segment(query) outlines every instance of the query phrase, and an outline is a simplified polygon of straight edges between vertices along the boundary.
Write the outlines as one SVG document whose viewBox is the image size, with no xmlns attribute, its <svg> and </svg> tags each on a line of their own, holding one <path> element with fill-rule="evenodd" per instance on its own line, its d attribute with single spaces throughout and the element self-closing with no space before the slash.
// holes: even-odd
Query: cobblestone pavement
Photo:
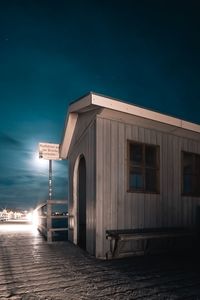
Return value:
<svg viewBox="0 0 200 300">
<path fill-rule="evenodd" d="M 39 234 L 30 231 L 30 226 L 26 225 L 24 228 L 19 225 L 0 225 L 0 299 L 25 300 L 60 300 L 65 299 L 69 300 L 73 299 L 77 300 L 84 299 L 104 300 L 113 299 L 151 299 L 200 299 L 200 265 L 196 258 L 189 256 L 156 256 L 136 257 L 124 259 L 108 261 L 102 261 L 90 256 L 75 246 L 68 242 L 57 242 L 51 245 L 47 244 Z"/>
</svg>

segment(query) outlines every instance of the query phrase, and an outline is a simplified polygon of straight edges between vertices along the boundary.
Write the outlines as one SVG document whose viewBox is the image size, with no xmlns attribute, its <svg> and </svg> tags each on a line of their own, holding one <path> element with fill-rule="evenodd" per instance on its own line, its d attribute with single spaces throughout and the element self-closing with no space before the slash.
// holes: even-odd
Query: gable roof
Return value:
<svg viewBox="0 0 200 300">
<path fill-rule="evenodd" d="M 76 101 L 70 104 L 66 121 L 64 133 L 63 138 L 61 144 L 61 158 L 67 158 L 69 149 L 75 128 L 79 113 L 83 113 L 94 109 L 101 108 L 105 108 L 135 116 L 159 122 L 165 124 L 192 131 L 200 134 L 200 125 L 196 124 L 177 118 L 147 109 L 139 107 L 135 105 L 126 103 L 109 97 L 92 92 L 80 98 Z"/>
</svg>

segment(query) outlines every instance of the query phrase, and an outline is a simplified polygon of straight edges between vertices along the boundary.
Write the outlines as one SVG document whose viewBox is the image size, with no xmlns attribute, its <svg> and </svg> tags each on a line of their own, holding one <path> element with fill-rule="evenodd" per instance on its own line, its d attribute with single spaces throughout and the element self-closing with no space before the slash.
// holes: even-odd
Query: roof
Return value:
<svg viewBox="0 0 200 300">
<path fill-rule="evenodd" d="M 71 142 L 75 128 L 79 113 L 83 113 L 97 108 L 105 108 L 135 116 L 159 122 L 165 124 L 192 131 L 200 134 L 200 125 L 193 123 L 177 118 L 157 112 L 147 109 L 131 104 L 127 103 L 102 95 L 92 92 L 88 94 L 71 103 L 69 107 L 63 139 L 61 145 L 61 157 L 66 159 Z"/>
</svg>

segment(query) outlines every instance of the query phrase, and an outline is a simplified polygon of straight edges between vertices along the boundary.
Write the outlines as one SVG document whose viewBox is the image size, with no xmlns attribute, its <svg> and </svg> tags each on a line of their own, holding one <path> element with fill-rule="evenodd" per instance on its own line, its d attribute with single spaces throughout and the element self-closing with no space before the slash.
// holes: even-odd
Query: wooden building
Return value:
<svg viewBox="0 0 200 300">
<path fill-rule="evenodd" d="M 196 225 L 197 208 L 200 203 L 200 125 L 142 108 L 100 95 L 94 93 L 90 93 L 70 105 L 61 147 L 61 158 L 69 160 L 69 240 L 86 250 L 97 257 L 104 258 L 109 249 L 109 242 L 106 238 L 106 230 L 117 229 L 191 227 Z"/>
</svg>

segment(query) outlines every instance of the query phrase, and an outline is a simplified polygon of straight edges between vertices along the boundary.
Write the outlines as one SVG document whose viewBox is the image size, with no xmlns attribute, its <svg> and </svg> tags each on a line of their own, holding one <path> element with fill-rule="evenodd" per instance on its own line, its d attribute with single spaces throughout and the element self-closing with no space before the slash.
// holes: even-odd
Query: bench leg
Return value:
<svg viewBox="0 0 200 300">
<path fill-rule="evenodd" d="M 106 254 L 106 259 L 113 258 L 118 256 L 118 239 L 112 238 L 108 239 L 110 240 L 110 248 L 108 252 Z"/>
<path fill-rule="evenodd" d="M 109 251 L 106 252 L 106 259 L 109 259 L 113 257 L 113 247 L 114 249 L 113 243 L 113 239 L 111 238 L 109 238 L 109 243 L 110 241 L 109 246 Z"/>
</svg>

